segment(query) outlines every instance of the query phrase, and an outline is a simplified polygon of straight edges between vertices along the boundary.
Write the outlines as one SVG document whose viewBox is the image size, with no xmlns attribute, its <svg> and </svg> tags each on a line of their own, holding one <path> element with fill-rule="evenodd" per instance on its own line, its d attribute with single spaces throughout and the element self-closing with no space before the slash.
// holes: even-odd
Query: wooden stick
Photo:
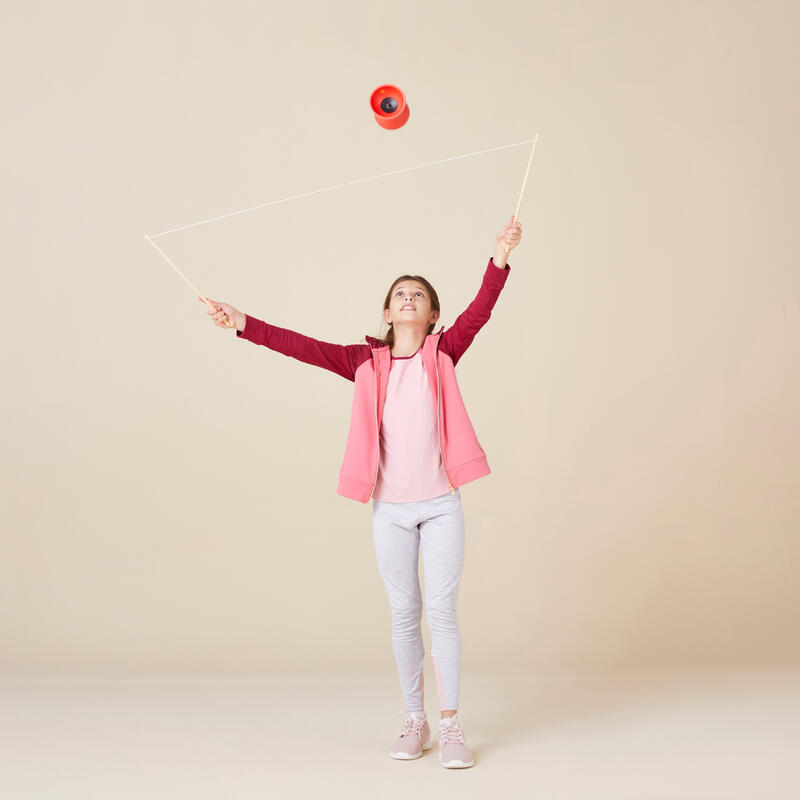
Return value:
<svg viewBox="0 0 800 800">
<path fill-rule="evenodd" d="M 208 304 L 212 308 L 216 307 L 191 283 L 184 273 L 175 265 L 163 251 L 149 236 L 145 235 L 145 237 L 150 243 L 164 258 L 184 279 L 202 300 Z M 228 319 L 225 326 L 229 328 L 233 327 L 233 323 Z"/>
<path fill-rule="evenodd" d="M 536 145 L 538 138 L 538 133 L 537 133 L 533 142 L 532 148 L 522 186 L 518 201 L 517 207 L 511 222 L 513 222 L 517 220 L 522 201 L 534 155 Z M 504 246 L 506 257 L 509 253 L 509 247 L 506 242 Z"/>
</svg>

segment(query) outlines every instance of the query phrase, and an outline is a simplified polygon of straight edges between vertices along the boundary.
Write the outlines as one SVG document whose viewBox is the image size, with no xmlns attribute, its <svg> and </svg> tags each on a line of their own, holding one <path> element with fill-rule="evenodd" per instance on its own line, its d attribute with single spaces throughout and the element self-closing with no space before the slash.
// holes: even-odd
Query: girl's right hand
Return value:
<svg viewBox="0 0 800 800">
<path fill-rule="evenodd" d="M 224 328 L 236 328 L 240 331 L 244 330 L 246 319 L 245 315 L 229 304 L 220 302 L 207 298 L 213 307 L 208 309 L 207 313 L 215 324 Z M 199 302 L 204 302 L 203 298 L 198 296 Z"/>
</svg>

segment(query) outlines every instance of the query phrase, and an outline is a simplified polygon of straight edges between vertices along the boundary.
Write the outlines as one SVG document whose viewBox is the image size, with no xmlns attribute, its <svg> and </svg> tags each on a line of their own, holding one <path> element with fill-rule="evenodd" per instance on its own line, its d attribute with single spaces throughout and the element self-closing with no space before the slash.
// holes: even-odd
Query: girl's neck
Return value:
<svg viewBox="0 0 800 800">
<path fill-rule="evenodd" d="M 395 357 L 408 357 L 413 355 L 420 350 L 424 343 L 427 334 L 422 334 L 421 338 L 416 336 L 412 337 L 401 337 L 401 342 L 395 341 L 391 348 L 391 355 Z"/>
</svg>

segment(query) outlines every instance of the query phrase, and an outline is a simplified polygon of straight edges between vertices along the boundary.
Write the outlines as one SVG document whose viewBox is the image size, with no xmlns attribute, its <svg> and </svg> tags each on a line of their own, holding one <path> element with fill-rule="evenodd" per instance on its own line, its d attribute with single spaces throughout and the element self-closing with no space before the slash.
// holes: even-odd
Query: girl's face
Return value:
<svg viewBox="0 0 800 800">
<path fill-rule="evenodd" d="M 386 324 L 391 323 L 395 329 L 399 325 L 407 325 L 411 327 L 417 327 L 427 330 L 430 324 L 435 322 L 439 316 L 439 312 L 431 309 L 431 301 L 427 291 L 423 285 L 415 281 L 400 281 L 392 290 L 389 309 L 384 309 L 384 317 Z"/>
</svg>

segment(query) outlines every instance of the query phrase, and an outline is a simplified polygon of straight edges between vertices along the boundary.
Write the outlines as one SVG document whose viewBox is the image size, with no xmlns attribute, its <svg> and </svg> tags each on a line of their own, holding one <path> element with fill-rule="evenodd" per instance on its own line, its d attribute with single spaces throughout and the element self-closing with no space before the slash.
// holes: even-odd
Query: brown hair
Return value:
<svg viewBox="0 0 800 800">
<path fill-rule="evenodd" d="M 395 279 L 387 293 L 383 305 L 384 310 L 389 308 L 392 295 L 395 288 L 399 283 L 405 280 L 411 280 L 416 281 L 423 285 L 427 290 L 430 299 L 432 311 L 440 311 L 440 306 L 438 296 L 436 291 L 430 283 L 423 277 L 419 275 L 410 275 L 406 274 Z M 376 337 L 391 347 L 394 345 L 394 332 L 391 323 L 389 323 L 389 329 L 384 338 L 380 336 Z M 431 323 L 428 328 L 427 335 L 432 334 L 436 323 Z"/>
</svg>

